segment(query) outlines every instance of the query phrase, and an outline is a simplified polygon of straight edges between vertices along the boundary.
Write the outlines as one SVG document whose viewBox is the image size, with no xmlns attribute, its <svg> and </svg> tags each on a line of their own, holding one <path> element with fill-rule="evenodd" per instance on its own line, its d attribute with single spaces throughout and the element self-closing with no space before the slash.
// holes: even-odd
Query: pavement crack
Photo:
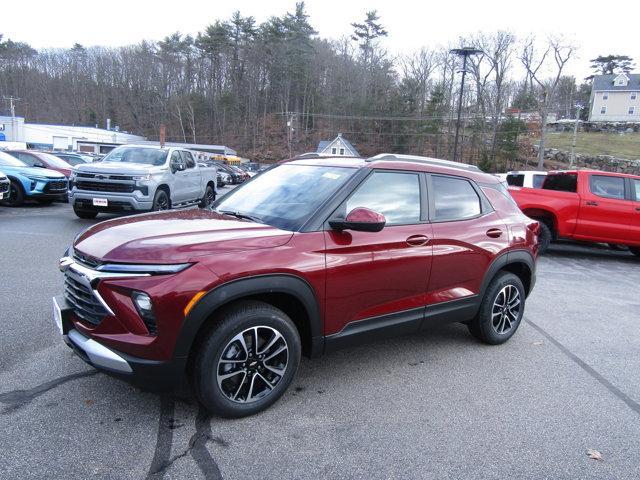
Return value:
<svg viewBox="0 0 640 480">
<path fill-rule="evenodd" d="M 171 459 L 170 457 L 173 438 L 173 428 L 171 428 L 174 422 L 175 402 L 173 398 L 166 396 L 161 396 L 160 412 L 156 445 L 152 462 L 147 475 L 146 479 L 156 479 L 163 478 L 164 474 L 167 469 L 177 458 Z"/>
<path fill-rule="evenodd" d="M 200 406 L 196 419 L 196 430 L 190 440 L 188 451 L 196 462 L 199 468 L 207 480 L 222 480 L 222 475 L 217 464 L 206 447 L 207 442 L 212 440 L 224 446 L 229 446 L 223 439 L 213 437 L 211 431 L 210 417 L 204 408 Z"/>
<path fill-rule="evenodd" d="M 31 401 L 49 391 L 67 382 L 86 377 L 93 376 L 99 372 L 95 370 L 76 373 L 58 378 L 44 383 L 30 389 L 18 389 L 0 394 L 0 403 L 7 405 L 1 412 L 3 415 L 12 413 L 30 403 Z"/>
<path fill-rule="evenodd" d="M 527 322 L 552 343 L 565 355 L 619 399 L 623 402 L 636 413 L 640 415 L 640 404 L 634 400 L 599 373 L 552 336 L 541 327 L 529 319 L 525 318 Z"/>
</svg>

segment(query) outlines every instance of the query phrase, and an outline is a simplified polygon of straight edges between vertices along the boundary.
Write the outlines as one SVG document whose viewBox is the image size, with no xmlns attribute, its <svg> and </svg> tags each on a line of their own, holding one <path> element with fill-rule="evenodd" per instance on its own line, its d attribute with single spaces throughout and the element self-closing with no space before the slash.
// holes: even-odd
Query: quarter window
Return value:
<svg viewBox="0 0 640 480">
<path fill-rule="evenodd" d="M 417 174 L 409 173 L 373 172 L 346 202 L 345 214 L 358 207 L 364 207 L 384 215 L 387 225 L 410 224 L 419 223 L 421 218 L 421 207 L 419 177 Z"/>
<path fill-rule="evenodd" d="M 624 200 L 625 196 L 624 191 L 624 178 L 620 177 L 615 177 L 603 175 L 591 175 L 589 180 L 590 184 L 590 190 L 593 194 L 601 197 Z"/>
<path fill-rule="evenodd" d="M 450 177 L 438 176 L 433 175 L 432 181 L 435 209 L 434 216 L 436 221 L 451 220 L 460 220 L 474 217 L 480 215 L 481 211 L 481 207 L 480 198 L 468 180 Z"/>
</svg>

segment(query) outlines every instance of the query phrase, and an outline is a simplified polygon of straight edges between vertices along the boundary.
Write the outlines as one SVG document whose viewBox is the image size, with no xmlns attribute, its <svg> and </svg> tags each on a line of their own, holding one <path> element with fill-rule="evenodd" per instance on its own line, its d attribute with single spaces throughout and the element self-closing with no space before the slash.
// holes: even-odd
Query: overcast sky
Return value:
<svg viewBox="0 0 640 480">
<path fill-rule="evenodd" d="M 553 33 L 562 33 L 579 49 L 577 57 L 568 68 L 581 79 L 589 73 L 589 59 L 601 54 L 627 54 L 640 63 L 640 44 L 637 40 L 640 3 L 636 0 L 619 0 L 593 9 L 588 2 L 565 0 L 536 0 L 531 2 L 487 0 L 430 1 L 382 0 L 308 0 L 306 4 L 312 24 L 323 38 L 339 38 L 352 32 L 351 23 L 362 20 L 365 11 L 376 9 L 390 35 L 382 42 L 389 52 L 396 54 L 418 49 L 423 46 L 434 47 L 455 42 L 458 36 L 481 31 L 509 30 L 521 37 L 534 33 L 543 36 Z M 52 47 L 71 47 L 75 42 L 85 45 L 119 46 L 146 40 L 157 40 L 175 31 L 194 34 L 216 19 L 226 19 L 236 10 L 255 17 L 258 23 L 274 15 L 294 10 L 295 0 L 254 0 L 210 1 L 184 0 L 167 2 L 155 0 L 110 0 L 106 2 L 65 0 L 30 2 L 10 2 L 10 14 L 6 7 L 0 17 L 0 33 L 14 40 L 24 41 L 37 48 Z"/>
</svg>

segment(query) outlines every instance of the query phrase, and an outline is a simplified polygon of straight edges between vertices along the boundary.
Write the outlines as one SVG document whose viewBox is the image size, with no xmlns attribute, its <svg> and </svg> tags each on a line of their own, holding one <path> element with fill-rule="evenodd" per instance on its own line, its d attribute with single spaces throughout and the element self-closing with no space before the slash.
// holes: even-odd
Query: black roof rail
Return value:
<svg viewBox="0 0 640 480">
<path fill-rule="evenodd" d="M 393 154 L 383 153 L 366 159 L 367 162 L 378 161 L 376 160 L 395 161 L 400 161 L 413 162 L 460 169 L 470 171 L 483 172 L 477 166 L 453 161 L 420 156 L 397 154 Z"/>
</svg>

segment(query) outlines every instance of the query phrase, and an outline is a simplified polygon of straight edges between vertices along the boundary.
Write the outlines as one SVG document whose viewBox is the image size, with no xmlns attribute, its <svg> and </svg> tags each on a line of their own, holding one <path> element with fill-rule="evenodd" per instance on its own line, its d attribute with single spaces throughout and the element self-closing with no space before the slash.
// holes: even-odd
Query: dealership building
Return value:
<svg viewBox="0 0 640 480">
<path fill-rule="evenodd" d="M 27 123 L 23 117 L 0 116 L 0 148 L 3 142 L 17 142 L 25 144 L 27 148 L 44 149 L 69 150 L 105 154 L 118 145 L 130 143 L 137 143 L 145 141 L 145 137 L 122 132 L 118 128 L 112 129 L 105 129 L 93 127 Z"/>
</svg>

